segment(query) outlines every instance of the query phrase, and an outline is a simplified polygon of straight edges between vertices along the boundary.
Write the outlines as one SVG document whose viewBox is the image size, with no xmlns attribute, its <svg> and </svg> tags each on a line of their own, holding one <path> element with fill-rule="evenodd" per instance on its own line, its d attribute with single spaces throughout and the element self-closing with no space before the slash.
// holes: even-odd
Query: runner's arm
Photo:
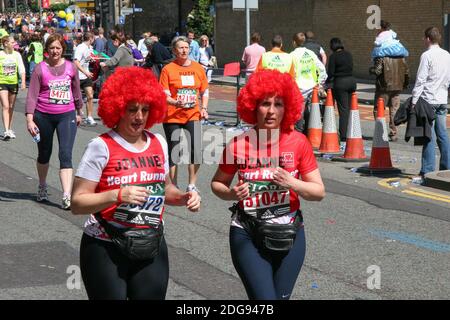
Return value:
<svg viewBox="0 0 450 320">
<path fill-rule="evenodd" d="M 26 87 L 26 70 L 23 61 L 22 56 L 17 52 L 16 51 L 18 63 L 18 70 L 21 77 L 21 83 L 22 89 L 25 89 Z"/>
<path fill-rule="evenodd" d="M 169 176 L 167 175 L 166 179 L 165 196 L 165 204 L 175 206 L 184 206 L 191 211 L 197 211 L 200 207 L 201 198 L 197 192 L 183 192 L 178 189 L 171 181 Z"/>
<path fill-rule="evenodd" d="M 234 177 L 234 174 L 229 174 L 224 172 L 219 168 L 218 168 L 212 180 L 211 184 L 211 188 L 214 194 L 218 197 L 223 200 L 230 201 L 239 201 L 244 199 L 249 196 L 249 187 L 248 183 L 241 180 L 236 185 L 231 188 L 230 187 Z"/>
<path fill-rule="evenodd" d="M 74 69 L 74 76 L 72 77 L 72 81 L 71 85 L 74 102 L 77 111 L 77 115 L 81 116 L 82 115 L 82 111 L 83 103 L 81 91 L 79 83 L 80 83 L 79 76 L 79 75 L 76 69 L 75 65 L 73 65 Z"/>
<path fill-rule="evenodd" d="M 148 192 L 145 187 L 129 186 L 101 192 L 95 192 L 98 184 L 97 182 L 75 176 L 71 199 L 71 209 L 73 214 L 90 214 L 98 212 L 111 206 L 117 203 L 121 200 L 120 203 L 128 203 L 132 204 L 143 205 L 148 197 Z"/>
<path fill-rule="evenodd" d="M 82 67 L 80 62 L 78 61 L 80 60 L 74 59 L 73 62 L 78 70 L 84 74 L 89 78 L 92 78 L 93 75 L 92 74 L 89 70 L 87 70 Z"/>
</svg>

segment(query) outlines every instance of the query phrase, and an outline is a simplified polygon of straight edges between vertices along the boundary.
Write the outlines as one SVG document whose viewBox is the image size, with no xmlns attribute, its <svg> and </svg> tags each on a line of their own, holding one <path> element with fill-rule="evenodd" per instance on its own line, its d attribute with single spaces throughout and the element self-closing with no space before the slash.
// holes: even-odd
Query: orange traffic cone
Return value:
<svg viewBox="0 0 450 320">
<path fill-rule="evenodd" d="M 358 99 L 356 93 L 353 93 L 352 96 L 351 104 L 349 121 L 347 130 L 346 145 L 345 152 L 343 157 L 338 157 L 331 159 L 335 161 L 352 162 L 363 162 L 368 161 L 364 151 L 364 143 L 362 137 L 360 118 L 359 114 L 358 105 Z"/>
<path fill-rule="evenodd" d="M 401 170 L 392 166 L 388 137 L 386 121 L 385 116 L 385 109 L 384 100 L 380 97 L 377 102 L 377 115 L 373 140 L 371 156 L 369 167 L 362 167 L 357 170 L 361 172 L 372 174 L 376 173 L 381 174 L 388 174 L 401 173 Z"/>
<path fill-rule="evenodd" d="M 331 89 L 328 89 L 326 103 L 325 105 L 323 130 L 319 153 L 334 154 L 340 154 L 339 141 L 337 130 L 334 107 L 334 102 L 332 94 Z"/>
<path fill-rule="evenodd" d="M 312 94 L 311 109 L 309 117 L 309 122 L 308 127 L 307 136 L 314 150 L 320 147 L 322 136 L 322 127 L 321 114 L 318 95 L 318 87 L 315 87 Z"/>
</svg>

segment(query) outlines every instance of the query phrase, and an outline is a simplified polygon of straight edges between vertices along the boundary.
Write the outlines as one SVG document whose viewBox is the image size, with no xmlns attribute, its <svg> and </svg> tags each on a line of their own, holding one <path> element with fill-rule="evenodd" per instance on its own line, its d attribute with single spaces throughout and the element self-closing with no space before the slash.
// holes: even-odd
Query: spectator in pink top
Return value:
<svg viewBox="0 0 450 320">
<path fill-rule="evenodd" d="M 260 45 L 261 37 L 259 33 L 256 32 L 251 35 L 251 42 L 252 44 L 246 47 L 243 54 L 242 59 L 246 67 L 246 73 L 247 77 L 256 70 L 256 68 L 261 57 L 266 51 L 264 47 Z"/>
</svg>

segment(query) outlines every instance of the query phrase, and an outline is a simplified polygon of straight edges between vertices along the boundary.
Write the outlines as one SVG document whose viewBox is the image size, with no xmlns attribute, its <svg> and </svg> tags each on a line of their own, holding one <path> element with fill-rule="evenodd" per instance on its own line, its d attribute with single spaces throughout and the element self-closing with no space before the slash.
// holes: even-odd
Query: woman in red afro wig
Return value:
<svg viewBox="0 0 450 320">
<path fill-rule="evenodd" d="M 256 109 L 259 103 L 266 98 L 276 96 L 282 99 L 284 103 L 284 116 L 280 128 L 283 131 L 291 131 L 296 121 L 300 119 L 303 112 L 304 102 L 300 91 L 297 85 L 290 75 L 286 73 L 282 73 L 276 70 L 262 70 L 253 74 L 250 78 L 247 84 L 240 92 L 237 103 L 237 111 L 241 119 L 250 124 L 257 124 Z"/>
<path fill-rule="evenodd" d="M 169 175 L 169 162 L 167 142 L 161 135 L 152 133 L 145 129 L 163 120 L 166 114 L 166 96 L 156 79 L 151 72 L 138 67 L 119 68 L 108 78 L 103 87 L 100 96 L 99 114 L 103 121 L 111 130 L 90 141 L 80 162 L 74 182 L 71 207 L 73 214 L 89 214 L 80 245 L 80 265 L 83 280 L 89 299 L 114 300 L 138 299 L 142 300 L 165 299 L 169 276 L 168 248 L 164 239 L 163 216 L 165 204 L 185 207 L 191 211 L 198 211 L 200 207 L 200 196 L 196 191 L 182 192 L 171 181 Z M 126 276 L 119 272 L 111 272 L 111 270 L 126 270 Z"/>
<path fill-rule="evenodd" d="M 107 128 L 114 128 L 124 114 L 126 107 L 131 103 L 135 103 L 149 106 L 150 115 L 145 125 L 146 130 L 155 124 L 163 121 L 167 111 L 166 96 L 161 86 L 156 78 L 150 70 L 137 67 L 118 67 L 103 85 L 99 98 L 98 114 Z"/>
<path fill-rule="evenodd" d="M 305 256 L 306 242 L 300 200 L 319 201 L 325 196 L 325 190 L 312 148 L 305 135 L 292 129 L 294 124 L 300 117 L 303 105 L 303 99 L 297 86 L 290 75 L 271 70 L 262 70 L 253 74 L 241 92 L 238 99 L 238 113 L 245 122 L 256 125 L 252 129 L 232 139 L 224 150 L 221 161 L 211 184 L 212 192 L 223 200 L 238 202 L 231 209 L 233 213 L 229 236 L 230 248 L 233 264 L 243 283 L 250 300 L 262 300 L 289 299 L 302 266 Z M 238 183 L 231 186 L 236 174 Z"/>
</svg>

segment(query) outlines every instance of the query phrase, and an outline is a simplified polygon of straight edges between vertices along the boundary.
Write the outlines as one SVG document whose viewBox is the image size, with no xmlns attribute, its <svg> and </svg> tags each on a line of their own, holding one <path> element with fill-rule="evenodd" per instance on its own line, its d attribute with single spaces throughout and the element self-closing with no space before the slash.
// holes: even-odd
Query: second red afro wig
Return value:
<svg viewBox="0 0 450 320">
<path fill-rule="evenodd" d="M 127 106 L 132 103 L 136 103 L 150 106 L 150 111 L 145 128 L 151 128 L 155 123 L 160 123 L 164 120 L 167 111 L 166 94 L 156 78 L 151 71 L 138 67 L 118 67 L 103 85 L 99 97 L 99 101 L 98 114 L 107 128 L 114 128 L 124 114 Z"/>
<path fill-rule="evenodd" d="M 302 95 L 296 83 L 289 74 L 280 72 L 276 70 L 262 70 L 252 74 L 246 86 L 241 90 L 237 100 L 237 111 L 241 119 L 250 124 L 256 124 L 257 120 L 256 113 L 257 106 L 266 98 L 275 96 L 279 97 L 283 100 L 285 107 L 285 111 L 281 126 L 282 131 L 291 131 L 295 122 L 301 118 L 304 105 Z"/>
</svg>

